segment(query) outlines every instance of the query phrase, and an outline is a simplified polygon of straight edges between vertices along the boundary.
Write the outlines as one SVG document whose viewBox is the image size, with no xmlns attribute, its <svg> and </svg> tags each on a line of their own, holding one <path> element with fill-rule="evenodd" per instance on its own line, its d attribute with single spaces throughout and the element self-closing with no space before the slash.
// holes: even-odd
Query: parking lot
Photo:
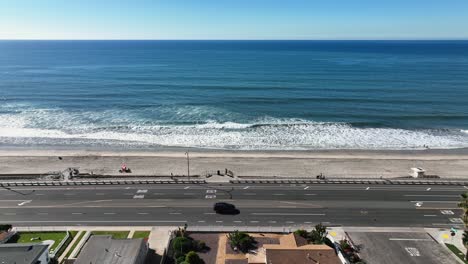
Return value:
<svg viewBox="0 0 468 264">
<path fill-rule="evenodd" d="M 453 264 L 458 263 L 455 258 L 443 245 L 438 243 L 430 236 L 426 233 L 422 232 L 349 232 L 348 234 L 356 246 L 360 246 L 360 255 L 367 263 L 384 264 L 406 263 L 423 264 Z"/>
</svg>

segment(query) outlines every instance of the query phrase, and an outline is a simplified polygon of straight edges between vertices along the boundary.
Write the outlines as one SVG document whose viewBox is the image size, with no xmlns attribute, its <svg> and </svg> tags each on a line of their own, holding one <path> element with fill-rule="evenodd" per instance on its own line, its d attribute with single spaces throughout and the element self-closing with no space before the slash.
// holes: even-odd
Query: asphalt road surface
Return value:
<svg viewBox="0 0 468 264">
<path fill-rule="evenodd" d="M 341 184 L 307 185 L 292 184 L 278 185 L 205 184 L 195 185 L 154 185 L 86 186 L 28 187 L 0 188 L 0 221 L 18 226 L 127 225 L 139 226 L 164 225 L 220 226 L 280 226 L 297 227 L 314 225 L 320 222 L 330 226 L 432 227 L 463 227 L 460 217 L 461 212 L 457 207 L 460 194 L 467 190 L 462 186 L 408 186 L 345 185 Z M 219 215 L 214 213 L 211 206 L 218 201 L 226 201 L 235 205 L 241 212 L 237 215 Z"/>
</svg>

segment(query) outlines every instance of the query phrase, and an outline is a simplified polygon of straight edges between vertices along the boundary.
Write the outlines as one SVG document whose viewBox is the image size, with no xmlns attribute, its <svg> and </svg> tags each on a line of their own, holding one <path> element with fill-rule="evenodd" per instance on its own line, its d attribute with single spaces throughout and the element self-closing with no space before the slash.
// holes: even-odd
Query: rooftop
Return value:
<svg viewBox="0 0 468 264">
<path fill-rule="evenodd" d="M 142 248 L 145 247 L 145 241 L 142 239 L 112 239 L 112 236 L 108 235 L 92 235 L 87 242 L 75 262 L 75 264 L 129 264 L 138 263 Z"/>
<path fill-rule="evenodd" d="M 334 249 L 326 245 L 318 245 L 308 244 L 307 240 L 296 234 L 293 233 L 285 235 L 280 238 L 280 244 L 266 244 L 256 252 L 258 254 L 249 254 L 248 258 L 248 262 L 252 264 L 261 264 L 265 263 L 272 264 L 292 264 L 290 263 L 305 264 L 339 264 L 341 262 L 337 256 Z"/>
<path fill-rule="evenodd" d="M 44 244 L 30 243 L 23 243 L 19 244 L 15 243 L 16 244 L 0 244 L 0 263 L 11 264 L 28 264 L 35 263 L 44 252 L 48 250 L 48 245 Z"/>
</svg>

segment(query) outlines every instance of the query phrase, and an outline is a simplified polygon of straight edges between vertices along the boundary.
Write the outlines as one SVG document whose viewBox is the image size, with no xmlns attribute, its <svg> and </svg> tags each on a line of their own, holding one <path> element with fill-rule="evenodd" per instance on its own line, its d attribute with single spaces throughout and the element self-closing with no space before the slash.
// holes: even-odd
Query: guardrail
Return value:
<svg viewBox="0 0 468 264">
<path fill-rule="evenodd" d="M 8 182 L 0 182 L 0 186 L 3 187 L 32 186 L 71 186 L 94 185 L 120 185 L 143 184 L 206 184 L 206 180 L 143 180 L 115 180 L 113 181 L 110 180 L 106 181 L 28 181 L 30 182 L 25 181 L 19 182 L 20 181 Z"/>
<path fill-rule="evenodd" d="M 437 180 L 433 180 L 429 181 L 425 180 L 379 180 L 369 180 L 337 179 L 315 180 L 264 180 L 259 179 L 257 180 L 230 180 L 230 183 L 235 184 L 368 184 L 391 185 L 450 185 L 463 186 L 468 185 L 468 181 L 457 181 Z"/>
</svg>

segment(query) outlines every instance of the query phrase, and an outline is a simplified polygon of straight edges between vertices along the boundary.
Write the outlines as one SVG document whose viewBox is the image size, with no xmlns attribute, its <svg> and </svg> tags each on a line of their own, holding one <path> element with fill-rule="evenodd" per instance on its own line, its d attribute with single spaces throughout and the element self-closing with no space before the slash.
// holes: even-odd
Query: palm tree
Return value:
<svg viewBox="0 0 468 264">
<path fill-rule="evenodd" d="M 467 252 L 465 256 L 465 260 L 468 260 L 468 231 L 464 231 L 462 238 L 463 245 L 467 248 Z"/>
</svg>

